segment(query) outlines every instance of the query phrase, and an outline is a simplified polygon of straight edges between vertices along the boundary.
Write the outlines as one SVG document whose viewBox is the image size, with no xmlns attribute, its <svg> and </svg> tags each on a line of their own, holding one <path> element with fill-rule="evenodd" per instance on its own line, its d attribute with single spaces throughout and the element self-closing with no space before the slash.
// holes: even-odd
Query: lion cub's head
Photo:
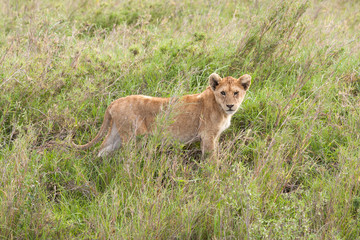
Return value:
<svg viewBox="0 0 360 240">
<path fill-rule="evenodd" d="M 243 100 L 245 96 L 246 92 L 249 88 L 251 83 L 251 75 L 246 74 L 237 79 L 230 77 L 221 78 L 218 74 L 214 73 L 209 76 L 209 83 L 212 90 L 215 96 L 216 102 L 219 104 L 226 114 L 232 115 L 237 111 Z"/>
</svg>

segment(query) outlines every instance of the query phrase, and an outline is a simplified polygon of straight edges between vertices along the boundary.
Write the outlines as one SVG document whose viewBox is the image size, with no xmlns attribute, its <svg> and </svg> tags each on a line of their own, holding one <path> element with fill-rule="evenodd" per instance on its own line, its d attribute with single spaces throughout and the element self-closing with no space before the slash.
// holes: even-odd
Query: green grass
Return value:
<svg viewBox="0 0 360 240">
<path fill-rule="evenodd" d="M 55 1 L 51 0 L 11 1 L 0 0 L 0 238 L 5 239 L 292 239 L 356 239 L 360 234 L 360 44 L 360 3 L 355 1 L 210 1 L 105 1 L 99 0 Z M 100 127 L 106 107 L 115 99 L 131 94 L 141 94 L 166 97 L 201 92 L 206 88 L 209 75 L 214 72 L 237 77 L 248 72 L 253 78 L 252 85 L 240 110 L 233 118 L 231 127 L 220 138 L 220 169 L 205 160 L 200 160 L 199 145 L 184 146 L 166 142 L 159 132 L 152 136 L 139 137 L 108 158 L 96 158 L 97 146 L 88 151 L 78 151 L 62 145 L 71 138 L 84 144 L 95 136 Z"/>
</svg>

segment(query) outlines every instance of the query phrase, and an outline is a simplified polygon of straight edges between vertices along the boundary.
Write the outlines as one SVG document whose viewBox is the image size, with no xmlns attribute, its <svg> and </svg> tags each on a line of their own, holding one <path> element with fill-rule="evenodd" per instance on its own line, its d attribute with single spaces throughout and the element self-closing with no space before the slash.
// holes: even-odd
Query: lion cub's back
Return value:
<svg viewBox="0 0 360 240">
<path fill-rule="evenodd" d="M 130 118 L 130 115 L 142 116 L 158 114 L 164 104 L 168 102 L 167 98 L 152 97 L 141 95 L 131 95 L 126 97 L 120 98 L 111 103 L 109 107 L 110 112 L 113 117 L 117 117 L 114 115 L 126 115 Z"/>
</svg>

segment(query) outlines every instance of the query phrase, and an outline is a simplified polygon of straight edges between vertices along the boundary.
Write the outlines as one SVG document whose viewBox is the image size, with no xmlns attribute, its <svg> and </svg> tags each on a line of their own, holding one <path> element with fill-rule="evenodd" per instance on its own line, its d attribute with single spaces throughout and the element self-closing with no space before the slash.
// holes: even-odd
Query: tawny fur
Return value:
<svg viewBox="0 0 360 240">
<path fill-rule="evenodd" d="M 187 95 L 178 99 L 151 97 L 140 95 L 132 95 L 114 100 L 106 110 L 103 123 L 99 132 L 93 140 L 84 145 L 77 145 L 73 143 L 73 146 L 80 149 L 86 149 L 97 143 L 107 132 L 107 135 L 100 147 L 99 156 L 104 156 L 120 147 L 121 143 L 126 143 L 133 136 L 152 133 L 156 127 L 156 119 L 159 115 L 171 112 L 172 118 L 165 130 L 169 137 L 184 143 L 188 143 L 199 140 L 201 141 L 201 147 L 203 155 L 206 153 L 216 153 L 218 139 L 221 133 L 230 126 L 231 117 L 238 109 L 243 100 L 251 82 L 251 77 L 246 74 L 237 79 L 230 77 L 222 78 L 214 72 L 209 78 L 209 87 L 203 92 L 199 94 Z"/>
</svg>

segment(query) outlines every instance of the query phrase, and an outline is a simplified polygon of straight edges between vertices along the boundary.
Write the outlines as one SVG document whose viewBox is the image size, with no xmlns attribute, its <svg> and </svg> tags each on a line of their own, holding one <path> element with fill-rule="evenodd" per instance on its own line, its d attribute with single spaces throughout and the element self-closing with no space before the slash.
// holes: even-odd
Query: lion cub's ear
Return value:
<svg viewBox="0 0 360 240">
<path fill-rule="evenodd" d="M 212 90 L 216 90 L 214 89 L 220 84 L 218 83 L 222 80 L 221 78 L 218 74 L 214 73 L 212 73 L 209 78 L 209 85 L 211 86 Z"/>
<path fill-rule="evenodd" d="M 243 87 L 246 92 L 249 88 L 251 83 L 251 76 L 247 74 L 246 74 L 242 76 L 238 79 L 240 83 Z"/>
</svg>

